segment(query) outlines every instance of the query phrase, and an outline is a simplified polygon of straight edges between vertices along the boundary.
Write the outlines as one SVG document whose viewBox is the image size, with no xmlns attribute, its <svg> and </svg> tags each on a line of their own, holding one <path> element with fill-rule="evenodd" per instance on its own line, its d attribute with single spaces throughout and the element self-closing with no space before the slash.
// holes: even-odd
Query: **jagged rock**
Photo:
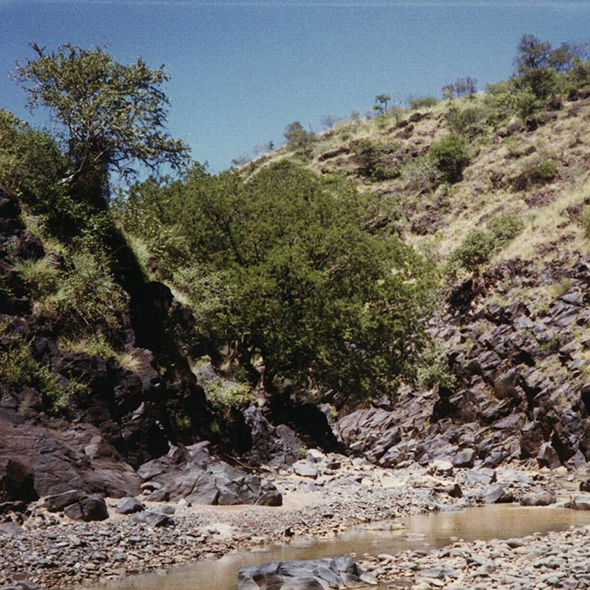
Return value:
<svg viewBox="0 0 590 590">
<path fill-rule="evenodd" d="M 127 515 L 137 513 L 145 510 L 145 506 L 141 502 L 135 498 L 123 498 L 119 503 L 117 512 L 120 514 Z"/>
<path fill-rule="evenodd" d="M 483 496 L 481 501 L 485 504 L 508 503 L 513 501 L 513 497 L 511 492 L 507 491 L 506 486 L 499 484 L 489 489 Z"/>
<path fill-rule="evenodd" d="M 172 449 L 166 457 L 151 461 L 141 466 L 137 472 L 154 491 L 148 496 L 151 501 L 177 501 L 183 498 L 192 503 L 216 505 L 261 504 L 276 506 L 282 504 L 282 497 L 274 485 L 268 482 L 263 482 L 258 476 L 248 475 L 241 470 L 211 457 L 207 449 L 209 443 L 205 442 L 186 447 L 177 447 Z"/>
<path fill-rule="evenodd" d="M 70 490 L 59 494 L 48 496 L 44 498 L 44 507 L 50 512 L 60 512 L 70 505 L 79 502 L 87 496 L 81 490 Z"/>
<path fill-rule="evenodd" d="M 274 590 L 280 588 L 284 590 L 323 590 L 327 588 L 346 588 L 370 585 L 376 585 L 375 581 L 364 572 L 354 561 L 351 557 L 341 557 L 332 559 L 319 559 L 307 561 L 271 562 L 262 565 L 243 568 L 239 570 L 237 590 Z"/>
<path fill-rule="evenodd" d="M 463 449 L 456 454 L 453 458 L 453 466 L 459 468 L 469 468 L 473 467 L 475 460 L 476 454 L 475 450 L 471 449 Z"/>
<path fill-rule="evenodd" d="M 542 445 L 537 456 L 537 461 L 541 467 L 548 467 L 551 469 L 556 469 L 561 466 L 561 462 L 559 456 L 557 452 L 549 442 Z"/>
<path fill-rule="evenodd" d="M 544 491 L 534 491 L 527 494 L 520 499 L 520 504 L 524 506 L 547 506 L 552 504 L 556 502 L 556 499 L 554 495 L 548 492 Z"/>
<path fill-rule="evenodd" d="M 472 484 L 479 483 L 487 485 L 496 482 L 497 476 L 495 470 L 486 468 L 476 470 L 470 469 L 465 472 L 468 482 Z"/>
<path fill-rule="evenodd" d="M 35 488 L 35 480 L 34 473 L 30 466 L 17 459 L 9 458 L 0 458 L 0 501 L 4 501 L 21 500 L 27 502 L 35 501 L 39 497 Z"/>
<path fill-rule="evenodd" d="M 91 495 L 85 497 L 77 503 L 70 504 L 64 508 L 64 512 L 69 518 L 86 522 L 107 520 L 109 518 L 109 514 L 106 504 L 103 499 L 96 495 Z"/>
<path fill-rule="evenodd" d="M 572 501 L 567 504 L 567 507 L 571 508 L 575 510 L 581 510 L 585 511 L 590 510 L 590 495 L 578 495 L 573 498 Z"/>
<path fill-rule="evenodd" d="M 298 475 L 304 477 L 308 477 L 313 479 L 317 478 L 318 474 L 318 470 L 316 465 L 307 460 L 301 460 L 294 463 L 293 466 L 294 472 Z"/>
<path fill-rule="evenodd" d="M 174 526 L 174 520 L 167 515 L 155 510 L 147 510 L 134 514 L 132 518 L 136 522 L 142 524 L 146 524 L 151 527 L 158 528 Z"/>
</svg>

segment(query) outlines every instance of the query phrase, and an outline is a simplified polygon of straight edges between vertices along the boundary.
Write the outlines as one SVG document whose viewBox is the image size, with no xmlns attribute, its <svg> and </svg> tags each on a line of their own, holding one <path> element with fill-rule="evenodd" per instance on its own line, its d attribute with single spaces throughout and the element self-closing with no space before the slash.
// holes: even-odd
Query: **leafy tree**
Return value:
<svg viewBox="0 0 590 590">
<path fill-rule="evenodd" d="M 375 97 L 375 103 L 373 109 L 380 115 L 384 113 L 387 110 L 389 101 L 391 100 L 391 95 L 383 93 L 379 94 Z"/>
<path fill-rule="evenodd" d="M 92 182 L 101 198 L 108 195 L 108 173 L 115 172 L 126 178 L 136 174 L 135 163 L 140 163 L 154 170 L 164 163 L 179 169 L 187 160 L 187 148 L 183 141 L 172 139 L 165 129 L 168 101 L 160 86 L 170 78 L 163 68 L 150 69 L 141 58 L 135 64 L 124 65 L 116 61 L 101 47 L 86 49 L 70 44 L 61 45 L 50 53 L 32 43 L 36 58 L 17 65 L 16 78 L 28 93 L 30 107 L 46 106 L 61 126 L 60 138 L 64 141 L 71 167 L 63 181 L 71 185 L 83 177 L 85 184 Z"/>
<path fill-rule="evenodd" d="M 46 197 L 54 192 L 60 177 L 65 172 L 65 163 L 58 146 L 54 140 L 48 133 L 35 130 L 12 114 L 0 109 L 0 183 L 14 192 L 26 197 L 30 201 L 34 200 L 41 196 Z"/>
<path fill-rule="evenodd" d="M 246 368 L 253 383 L 260 377 L 256 366 L 264 365 L 264 380 L 270 391 L 276 378 L 292 378 L 305 387 L 334 391 L 359 398 L 386 393 L 392 395 L 400 379 L 414 377 L 416 357 L 425 341 L 424 318 L 428 306 L 427 295 L 432 278 L 424 261 L 394 236 L 368 234 L 363 228 L 371 205 L 369 197 L 361 197 L 346 181 L 321 178 L 288 162 L 263 169 L 248 182 L 232 171 L 212 177 L 199 168 L 191 173 L 186 182 L 163 187 L 159 197 L 154 196 L 152 184 L 146 194 L 139 188 L 126 205 L 137 215 L 143 210 L 146 218 L 158 219 L 187 245 L 188 254 L 180 256 L 174 278 L 175 285 L 189 296 L 200 329 L 207 331 L 206 337 Z M 140 220 L 135 227 L 141 234 L 143 225 Z"/>
<path fill-rule="evenodd" d="M 477 80 L 469 76 L 463 78 L 459 78 L 454 82 L 455 92 L 458 97 L 463 96 L 467 96 L 472 97 L 477 91 Z"/>
<path fill-rule="evenodd" d="M 429 149 L 428 156 L 442 176 L 445 181 L 452 183 L 458 182 L 461 179 L 463 170 L 468 164 L 470 160 L 469 149 L 469 145 L 467 141 L 464 137 L 453 134 L 449 134 L 434 142 Z"/>
<path fill-rule="evenodd" d="M 542 41 L 535 36 L 530 34 L 524 34 L 521 38 L 517 50 L 517 54 L 515 60 L 515 65 L 518 73 L 523 74 L 531 70 L 539 68 L 544 68 L 550 66 L 550 59 L 552 48 L 551 43 Z"/>
<path fill-rule="evenodd" d="M 307 132 L 299 121 L 295 121 L 287 125 L 284 136 L 287 141 L 287 146 L 293 150 L 300 150 L 307 152 L 311 149 L 315 137 L 313 133 Z"/>
</svg>

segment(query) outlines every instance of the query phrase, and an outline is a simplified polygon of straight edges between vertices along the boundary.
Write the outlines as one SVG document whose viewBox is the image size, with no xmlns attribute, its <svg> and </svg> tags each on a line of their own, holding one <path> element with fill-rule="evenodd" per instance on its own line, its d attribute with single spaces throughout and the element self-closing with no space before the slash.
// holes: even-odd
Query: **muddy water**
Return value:
<svg viewBox="0 0 590 590">
<path fill-rule="evenodd" d="M 563 531 L 573 525 L 590 525 L 590 513 L 556 508 L 527 508 L 509 505 L 493 505 L 487 507 L 473 508 L 458 512 L 450 512 L 415 516 L 403 519 L 404 529 L 384 530 L 356 530 L 334 539 L 293 542 L 287 545 L 271 546 L 266 552 L 244 552 L 228 556 L 216 561 L 203 561 L 191 566 L 178 567 L 163 575 L 151 575 L 137 576 L 120 581 L 93 587 L 112 590 L 235 590 L 237 574 L 240 567 L 276 560 L 300 560 L 356 553 L 359 557 L 365 553 L 376 554 L 397 552 L 408 549 L 432 549 L 454 542 L 458 538 L 467 541 L 521 537 L 537 532 Z"/>
</svg>

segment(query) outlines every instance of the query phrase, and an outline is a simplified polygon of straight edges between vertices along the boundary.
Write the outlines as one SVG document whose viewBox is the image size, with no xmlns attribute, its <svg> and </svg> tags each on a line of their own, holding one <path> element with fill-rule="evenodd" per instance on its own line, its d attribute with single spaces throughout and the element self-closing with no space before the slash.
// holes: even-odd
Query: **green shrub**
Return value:
<svg viewBox="0 0 590 590">
<path fill-rule="evenodd" d="M 588 239 L 590 239 L 590 206 L 586 205 L 581 211 L 580 222 L 583 228 L 584 232 L 584 236 Z"/>
<path fill-rule="evenodd" d="M 240 364 L 251 386 L 260 380 L 260 365 L 264 365 L 263 380 L 270 393 L 281 379 L 290 378 L 306 390 L 332 391 L 359 399 L 382 394 L 394 395 L 402 375 L 409 380 L 415 376 L 415 359 L 424 339 L 423 316 L 430 303 L 427 293 L 436 279 L 427 263 L 394 235 L 368 233 L 364 226 L 381 204 L 374 196 L 359 194 L 353 184 L 340 177 L 319 176 L 288 161 L 264 168 L 247 181 L 233 170 L 215 176 L 195 173 L 173 191 L 163 186 L 161 200 L 153 200 L 150 187 L 144 204 L 139 190 L 126 206 L 134 207 L 137 218 L 144 207 L 148 220 L 156 201 L 162 226 L 184 237 L 190 254 L 181 258 L 174 276 L 175 286 L 187 296 L 200 328 L 215 346 L 211 351 L 230 363 Z M 138 224 L 139 238 L 145 239 Z"/>
<path fill-rule="evenodd" d="M 515 214 L 505 214 L 488 220 L 486 230 L 478 229 L 472 229 L 467 235 L 463 243 L 452 252 L 448 260 L 447 271 L 451 276 L 455 275 L 460 268 L 468 272 L 475 272 L 488 263 L 494 254 L 502 249 L 511 241 L 524 230 L 524 223 Z"/>
<path fill-rule="evenodd" d="M 58 376 L 54 374 L 49 366 L 39 363 L 32 355 L 30 341 L 14 340 L 0 350 L 0 378 L 11 385 L 18 387 L 28 386 L 34 388 L 42 394 L 47 401 L 48 409 L 52 412 L 59 413 L 65 409 L 70 396 L 85 387 L 84 383 L 74 380 L 60 383 Z"/>
<path fill-rule="evenodd" d="M 519 235 L 523 230 L 525 225 L 521 218 L 515 214 L 505 214 L 494 217 L 487 223 L 487 228 L 492 234 L 495 242 L 496 248 L 502 248 Z"/>
<path fill-rule="evenodd" d="M 518 191 L 525 190 L 533 186 L 546 184 L 556 179 L 558 175 L 560 164 L 559 160 L 549 159 L 542 160 L 540 159 L 534 159 L 528 161 L 520 172 L 509 180 L 513 189 Z"/>
<path fill-rule="evenodd" d="M 15 270 L 19 272 L 30 290 L 35 301 L 43 300 L 55 294 L 59 286 L 59 271 L 51 265 L 50 261 L 46 257 L 35 261 L 30 260 L 19 262 L 14 265 Z"/>
<path fill-rule="evenodd" d="M 447 122 L 449 129 L 455 133 L 466 135 L 471 137 L 485 133 L 487 125 L 488 110 L 480 107 L 468 107 L 464 109 L 450 108 L 447 117 Z"/>
<path fill-rule="evenodd" d="M 252 389 L 249 385 L 217 378 L 206 385 L 206 392 L 207 398 L 216 409 L 221 410 L 227 410 L 231 408 L 243 409 L 252 403 L 254 396 Z"/>
<path fill-rule="evenodd" d="M 379 181 L 395 178 L 400 174 L 399 169 L 395 162 L 395 154 L 400 147 L 396 144 L 381 144 L 368 139 L 364 139 L 354 148 L 354 152 L 359 165 L 359 172 L 364 176 Z"/>
<path fill-rule="evenodd" d="M 469 145 L 466 139 L 461 136 L 450 134 L 436 141 L 431 145 L 428 156 L 439 172 L 443 180 L 451 183 L 455 183 L 461 180 L 464 168 L 468 165 L 470 160 L 469 149 Z"/>
<path fill-rule="evenodd" d="M 418 97 L 410 97 L 408 100 L 411 110 L 417 110 L 423 108 L 430 108 L 435 106 L 440 102 L 437 98 L 430 96 L 420 96 Z"/>
<path fill-rule="evenodd" d="M 428 390 L 435 387 L 439 388 L 452 389 L 456 383 L 456 377 L 450 370 L 448 358 L 443 348 L 440 344 L 431 343 L 425 352 L 418 373 L 417 381 L 419 387 L 423 390 Z"/>
</svg>

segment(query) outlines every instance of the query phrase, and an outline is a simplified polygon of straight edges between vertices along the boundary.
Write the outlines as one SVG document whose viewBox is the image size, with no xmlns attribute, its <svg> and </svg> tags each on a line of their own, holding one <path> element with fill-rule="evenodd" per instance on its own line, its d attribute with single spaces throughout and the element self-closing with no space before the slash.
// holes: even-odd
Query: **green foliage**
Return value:
<svg viewBox="0 0 590 590">
<path fill-rule="evenodd" d="M 46 400 L 50 411 L 58 413 L 65 409 L 70 396 L 86 386 L 77 380 L 60 380 L 50 367 L 39 362 L 31 355 L 31 341 L 10 338 L 5 335 L 2 341 L 4 345 L 0 349 L 0 377 L 4 382 L 16 387 L 29 386 L 42 393 Z M 4 326 L 4 332 L 6 332 L 6 326 Z"/>
<path fill-rule="evenodd" d="M 37 57 L 17 66 L 17 79 L 29 94 L 29 106 L 46 106 L 62 126 L 61 137 L 66 145 L 71 166 L 67 180 L 73 182 L 81 177 L 94 180 L 98 178 L 104 190 L 108 173 L 114 170 L 125 178 L 137 173 L 133 166 L 136 161 L 153 169 L 165 163 L 177 169 L 185 164 L 187 148 L 183 142 L 172 139 L 165 130 L 168 101 L 160 86 L 170 78 L 162 68 L 150 69 L 141 58 L 135 64 L 125 65 L 115 61 L 101 46 L 91 50 L 70 44 L 61 45 L 54 51 L 47 53 L 36 45 L 31 45 Z"/>
<path fill-rule="evenodd" d="M 161 199 L 154 199 L 153 185 L 148 186 L 145 201 L 139 186 L 123 209 L 133 208 L 131 219 L 159 219 L 162 227 L 155 232 L 170 231 L 183 238 L 189 253 L 176 263 L 174 285 L 188 296 L 200 326 L 214 343 L 245 367 L 252 385 L 257 380 L 256 365 L 263 363 L 265 383 L 271 389 L 275 377 L 294 379 L 304 386 L 335 390 L 343 394 L 361 397 L 393 392 L 400 378 L 414 375 L 414 360 L 425 339 L 422 323 L 427 306 L 427 293 L 433 279 L 424 261 L 395 237 L 369 234 L 362 228 L 373 205 L 370 197 L 360 197 L 346 181 L 320 177 L 286 162 L 262 170 L 247 183 L 233 171 L 210 177 L 202 169 L 194 170 L 184 183 L 171 183 L 161 188 Z M 149 245 L 157 238 L 144 235 L 144 225 L 130 224 Z"/>
<path fill-rule="evenodd" d="M 57 189 L 56 184 L 65 169 L 65 164 L 57 144 L 48 133 L 35 130 L 12 114 L 0 109 L 0 184 L 17 194 L 26 197 L 28 201 L 35 201 L 41 198 L 50 199 Z"/>
<path fill-rule="evenodd" d="M 467 235 L 463 243 L 454 250 L 449 257 L 447 268 L 448 273 L 453 277 L 461 269 L 470 272 L 475 272 L 488 263 L 493 255 L 502 249 L 522 232 L 524 224 L 520 218 L 512 214 L 505 214 L 491 219 L 487 223 L 487 230 L 472 229 Z"/>
<path fill-rule="evenodd" d="M 545 159 L 535 158 L 525 163 L 521 171 L 516 175 L 510 179 L 511 187 L 516 191 L 526 190 L 532 186 L 544 185 L 556 179 L 558 175 L 560 165 L 559 161 L 552 159 Z"/>
<path fill-rule="evenodd" d="M 438 388 L 452 389 L 456 383 L 456 376 L 451 372 L 448 359 L 443 347 L 439 344 L 432 342 L 425 351 L 418 374 L 418 386 L 425 391 L 435 387 Z"/>
<path fill-rule="evenodd" d="M 25 282 L 30 290 L 32 295 L 35 300 L 42 300 L 50 296 L 57 291 L 60 279 L 58 270 L 53 266 L 47 257 L 37 260 L 29 260 L 18 262 L 14 265 L 15 270 L 20 273 L 22 278 Z"/>
<path fill-rule="evenodd" d="M 520 217 L 514 214 L 504 214 L 491 218 L 487 223 L 487 228 L 491 232 L 497 249 L 503 249 L 507 244 L 519 235 L 524 230 L 524 223 Z"/>
<path fill-rule="evenodd" d="M 232 408 L 239 409 L 243 409 L 252 403 L 254 398 L 251 386 L 245 383 L 241 383 L 225 380 L 220 378 L 216 378 L 208 383 L 206 387 L 206 392 L 207 398 L 216 409 L 221 410 L 227 410 Z"/>
<path fill-rule="evenodd" d="M 587 205 L 582 208 L 580 219 L 580 222 L 584 231 L 584 236 L 588 239 L 590 239 L 590 206 Z"/>
<path fill-rule="evenodd" d="M 447 121 L 449 128 L 453 132 L 471 137 L 485 133 L 487 127 L 487 123 L 489 115 L 488 109 L 481 107 L 468 107 L 463 109 L 454 108 L 450 108 L 447 115 Z"/>
<path fill-rule="evenodd" d="M 515 58 L 515 65 L 519 75 L 535 69 L 544 68 L 550 65 L 551 47 L 551 43 L 542 41 L 535 36 L 530 34 L 524 34 L 521 38 L 517 50 L 517 54 Z"/>
<path fill-rule="evenodd" d="M 290 150 L 303 152 L 306 156 L 310 154 L 317 137 L 312 133 L 305 130 L 299 121 L 296 121 L 289 124 L 284 132 L 284 136 L 287 141 L 287 146 Z"/>
<path fill-rule="evenodd" d="M 407 100 L 412 110 L 416 110 L 424 108 L 430 108 L 437 105 L 439 101 L 437 98 L 430 96 L 420 96 L 416 97 L 411 97 Z"/>
<path fill-rule="evenodd" d="M 458 182 L 462 177 L 462 173 L 464 169 L 469 163 L 470 159 L 469 150 L 469 145 L 465 138 L 454 134 L 449 134 L 434 142 L 429 149 L 428 156 L 444 180 L 450 183 Z"/>
<path fill-rule="evenodd" d="M 389 101 L 391 100 L 391 96 L 388 94 L 382 93 L 384 94 L 378 94 L 375 98 L 375 103 L 372 109 L 377 112 L 377 114 L 381 115 L 387 110 Z"/>
<path fill-rule="evenodd" d="M 363 139 L 354 147 L 354 153 L 359 164 L 359 171 L 361 175 L 377 181 L 381 181 L 394 178 L 399 176 L 399 170 L 397 165 L 392 157 L 398 151 L 399 147 L 397 144 L 382 144 L 369 139 Z"/>
</svg>

